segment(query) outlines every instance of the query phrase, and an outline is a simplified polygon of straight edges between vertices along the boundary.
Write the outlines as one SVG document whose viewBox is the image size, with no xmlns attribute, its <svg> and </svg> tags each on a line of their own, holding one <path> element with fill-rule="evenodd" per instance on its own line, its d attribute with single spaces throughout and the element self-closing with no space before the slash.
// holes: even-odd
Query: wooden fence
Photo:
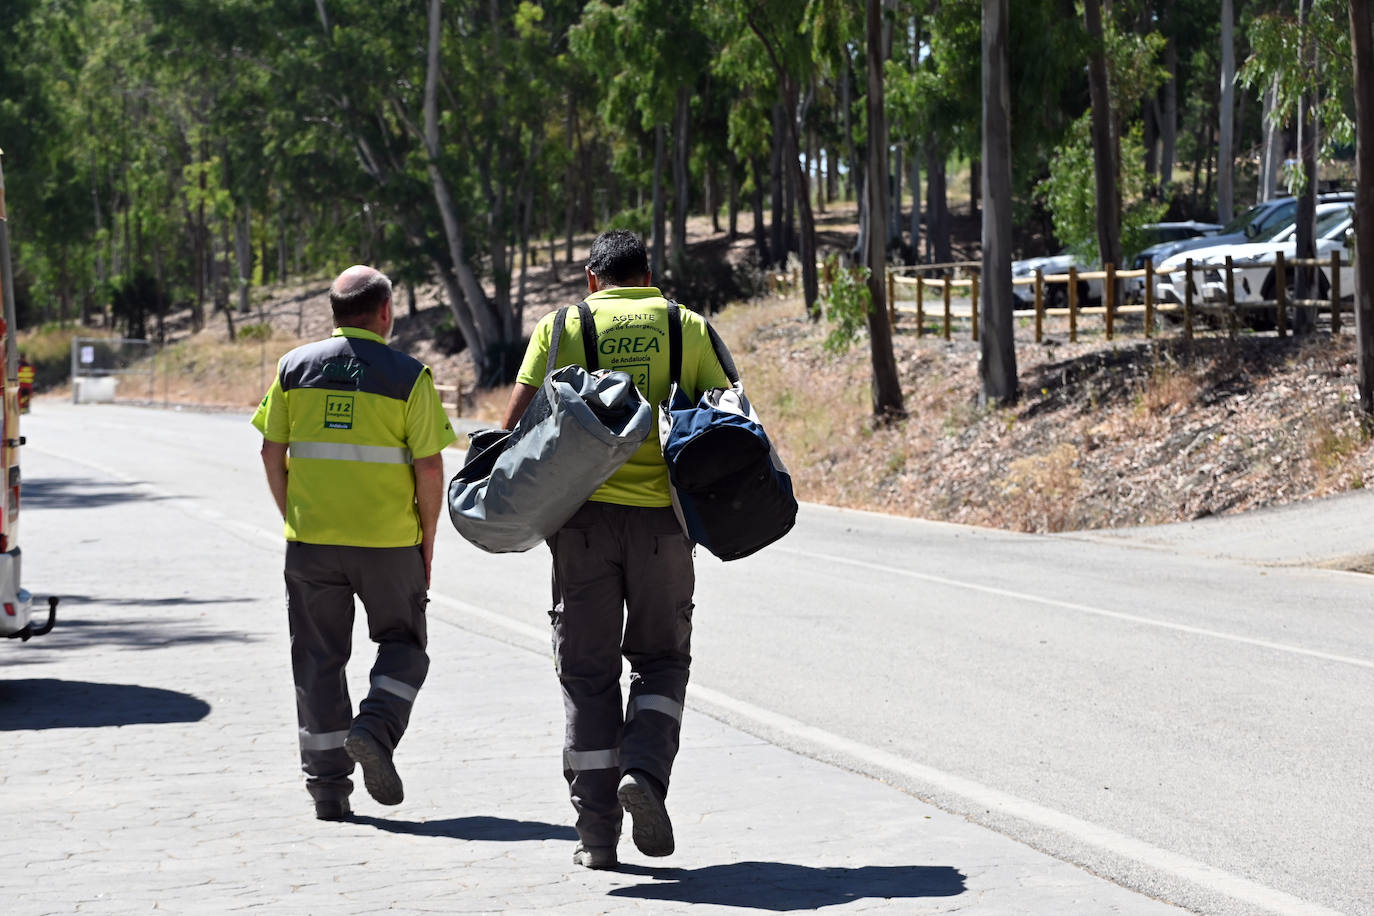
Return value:
<svg viewBox="0 0 1374 916">
<path fill-rule="evenodd" d="M 1042 342 L 1046 317 L 1067 317 L 1070 341 L 1077 341 L 1080 318 L 1102 316 L 1106 339 L 1112 339 L 1117 332 L 1117 318 L 1124 315 L 1143 315 L 1143 333 L 1149 338 L 1157 332 L 1157 316 L 1162 313 L 1181 313 L 1183 337 L 1190 338 L 1195 334 L 1195 320 L 1203 315 L 1224 320 L 1228 335 L 1234 338 L 1238 331 L 1240 311 L 1276 308 L 1278 335 L 1287 335 L 1287 310 L 1301 308 L 1330 312 L 1332 334 L 1340 333 L 1342 318 L 1340 271 L 1342 264 L 1339 252 L 1333 252 L 1329 260 L 1289 259 L 1278 253 L 1273 261 L 1247 263 L 1245 268 L 1273 268 L 1275 299 L 1237 303 L 1235 296 L 1235 269 L 1229 255 L 1223 265 L 1196 266 L 1191 258 L 1174 270 L 1156 273 L 1151 263 L 1142 269 L 1118 270 L 1112 264 L 1099 271 L 1080 271 L 1071 267 L 1065 274 L 1045 274 L 1038 269 L 1033 276 L 1013 278 L 1013 286 L 1032 286 L 1032 307 L 1013 309 L 1013 316 L 1034 320 L 1035 342 Z M 888 267 L 886 278 L 889 318 L 895 327 L 899 314 L 915 312 L 917 337 L 926 333 L 926 292 L 939 301 L 937 314 L 943 339 L 951 340 L 953 319 L 967 320 L 973 341 L 979 337 L 980 262 L 952 262 L 939 264 Z M 1330 268 L 1329 296 L 1321 299 L 1290 300 L 1286 275 L 1291 268 Z M 1224 297 L 1198 301 L 1193 275 L 1214 267 L 1224 278 Z M 1181 301 L 1156 302 L 1156 281 L 1171 274 L 1183 275 Z M 1138 302 L 1117 303 L 1118 281 L 1143 278 L 1143 300 Z M 1080 283 L 1089 280 L 1103 281 L 1101 304 L 1093 306 L 1080 304 Z M 955 288 L 967 290 L 970 303 L 968 310 L 953 311 L 950 295 Z M 1065 284 L 1064 306 L 1049 306 L 1047 288 L 1056 284 Z M 823 272 L 823 282 L 829 282 L 828 270 Z M 911 291 L 909 296 L 897 295 L 906 289 Z M 926 273 L 939 273 L 943 276 L 927 277 Z"/>
<path fill-rule="evenodd" d="M 462 402 L 462 390 L 461 383 L 453 385 L 436 384 L 435 388 L 440 393 L 442 408 L 446 411 L 452 411 L 453 416 L 461 416 Z M 453 394 L 451 402 L 444 397 L 448 394 Z"/>
</svg>

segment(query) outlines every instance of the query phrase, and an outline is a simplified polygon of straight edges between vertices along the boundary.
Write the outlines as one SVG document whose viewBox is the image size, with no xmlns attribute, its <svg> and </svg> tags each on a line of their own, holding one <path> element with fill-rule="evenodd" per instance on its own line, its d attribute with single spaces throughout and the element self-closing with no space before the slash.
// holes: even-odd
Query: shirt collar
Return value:
<svg viewBox="0 0 1374 916">
<path fill-rule="evenodd" d="M 354 327 L 335 327 L 332 333 L 332 337 L 345 337 L 349 338 L 371 340 L 376 342 L 386 344 L 385 339 L 376 333 L 366 329 Z"/>
<path fill-rule="evenodd" d="M 630 299 L 634 300 L 654 298 L 662 298 L 662 294 L 658 287 L 616 287 L 591 293 L 585 297 L 589 303 L 600 300 L 609 299 Z"/>
</svg>

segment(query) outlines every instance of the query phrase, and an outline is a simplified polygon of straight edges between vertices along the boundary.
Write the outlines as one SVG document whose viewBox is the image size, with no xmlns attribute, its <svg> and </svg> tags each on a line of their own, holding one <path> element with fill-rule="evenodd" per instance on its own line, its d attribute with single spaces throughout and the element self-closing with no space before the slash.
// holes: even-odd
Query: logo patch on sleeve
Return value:
<svg viewBox="0 0 1374 916">
<path fill-rule="evenodd" d="M 325 428 L 334 429 L 351 429 L 353 424 L 354 397 L 350 395 L 330 395 L 326 397 L 325 410 Z"/>
</svg>

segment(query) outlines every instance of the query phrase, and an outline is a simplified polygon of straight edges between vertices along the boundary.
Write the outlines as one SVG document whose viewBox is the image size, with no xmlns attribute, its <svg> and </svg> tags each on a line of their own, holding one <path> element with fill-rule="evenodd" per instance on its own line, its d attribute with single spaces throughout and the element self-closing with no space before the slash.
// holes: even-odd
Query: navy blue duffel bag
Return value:
<svg viewBox="0 0 1374 916">
<path fill-rule="evenodd" d="M 707 327 L 713 347 L 732 387 L 707 389 L 695 402 L 681 389 L 682 330 L 678 304 L 669 301 L 669 348 L 672 382 L 667 399 L 659 405 L 659 433 L 675 509 L 687 536 L 723 561 L 746 557 L 784 536 L 794 526 L 798 508 L 790 476 L 749 403 L 730 354 L 713 328 Z"/>
</svg>

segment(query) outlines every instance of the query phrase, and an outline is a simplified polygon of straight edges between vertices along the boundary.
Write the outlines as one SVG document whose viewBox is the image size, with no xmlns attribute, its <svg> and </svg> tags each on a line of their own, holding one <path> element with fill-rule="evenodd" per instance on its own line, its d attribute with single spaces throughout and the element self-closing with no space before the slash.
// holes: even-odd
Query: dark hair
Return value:
<svg viewBox="0 0 1374 916">
<path fill-rule="evenodd" d="M 604 232 L 592 242 L 587 266 L 598 279 L 619 286 L 641 284 L 649 271 L 648 255 L 643 240 L 636 234 L 628 230 L 620 229 Z"/>
<path fill-rule="evenodd" d="M 364 318 L 374 313 L 387 301 L 391 298 L 392 288 L 391 282 L 385 274 L 377 272 L 345 292 L 338 290 L 338 280 L 330 287 L 329 296 L 335 322 L 338 326 Z"/>
</svg>

